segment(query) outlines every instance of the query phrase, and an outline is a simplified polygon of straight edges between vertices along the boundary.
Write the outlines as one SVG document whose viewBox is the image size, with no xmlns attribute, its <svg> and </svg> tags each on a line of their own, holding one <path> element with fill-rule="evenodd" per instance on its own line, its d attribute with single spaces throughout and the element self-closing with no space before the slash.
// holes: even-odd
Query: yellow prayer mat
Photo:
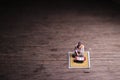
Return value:
<svg viewBox="0 0 120 80">
<path fill-rule="evenodd" d="M 80 63 L 74 62 L 74 57 L 73 59 L 72 54 L 75 52 L 68 52 L 69 62 L 69 68 L 90 68 L 90 52 L 89 51 L 85 51 L 84 54 L 84 55 L 86 58 L 86 60 L 82 63 Z"/>
</svg>

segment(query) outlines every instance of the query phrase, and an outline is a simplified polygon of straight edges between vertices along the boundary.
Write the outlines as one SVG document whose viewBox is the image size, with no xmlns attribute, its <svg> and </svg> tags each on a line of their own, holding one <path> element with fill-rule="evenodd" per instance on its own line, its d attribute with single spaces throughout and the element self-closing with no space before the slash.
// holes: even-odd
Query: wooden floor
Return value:
<svg viewBox="0 0 120 80">
<path fill-rule="evenodd" d="M 17 8 L 11 7 L 9 9 L 5 8 L 5 12 L 3 8 L 3 13 L 1 17 L 0 41 L 0 80 L 120 80 L 120 43 L 120 25 L 119 20 L 120 22 L 119 8 L 112 4 L 102 6 L 100 5 L 78 6 L 80 5 L 75 5 L 70 5 L 58 7 L 50 6 L 46 7 L 42 6 L 26 6 L 21 8 Z M 67 54 L 69 51 L 73 51 L 73 49 L 76 44 L 80 40 L 84 43 L 86 51 L 90 51 L 91 59 L 91 69 L 68 69 L 68 58 Z"/>
</svg>

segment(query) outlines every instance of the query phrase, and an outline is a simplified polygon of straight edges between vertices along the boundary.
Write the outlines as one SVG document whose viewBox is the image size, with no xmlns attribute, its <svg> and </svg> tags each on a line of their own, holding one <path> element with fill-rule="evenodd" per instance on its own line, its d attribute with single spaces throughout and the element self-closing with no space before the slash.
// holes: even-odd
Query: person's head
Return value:
<svg viewBox="0 0 120 80">
<path fill-rule="evenodd" d="M 80 40 L 78 43 L 79 47 L 81 44 Z"/>
</svg>

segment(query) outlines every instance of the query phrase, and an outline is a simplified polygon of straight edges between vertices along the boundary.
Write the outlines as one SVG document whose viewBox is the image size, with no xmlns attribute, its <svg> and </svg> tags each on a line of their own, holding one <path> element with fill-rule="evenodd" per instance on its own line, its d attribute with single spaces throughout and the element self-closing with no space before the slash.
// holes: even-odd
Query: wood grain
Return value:
<svg viewBox="0 0 120 80">
<path fill-rule="evenodd" d="M 61 7 L 46 7 L 31 5 L 33 6 L 22 7 L 17 9 L 15 8 L 7 8 L 11 12 L 1 15 L 1 22 L 0 26 L 2 26 L 0 30 L 0 80 L 120 80 L 120 43 L 120 29 L 119 18 L 120 20 L 119 12 L 117 7 L 110 7 L 116 5 L 112 4 L 106 5 L 101 6 L 102 3 L 95 2 L 97 3 L 92 3 L 89 7 L 86 5 L 73 5 L 72 4 L 67 6 L 63 5 L 64 6 L 58 5 Z M 79 40 L 81 40 L 85 46 L 85 51 L 90 51 L 91 59 L 91 69 L 68 69 L 68 57 L 67 53 L 70 51 L 73 51 L 74 46 L 76 45 Z M 95 6 L 97 7 L 91 7 Z"/>
</svg>

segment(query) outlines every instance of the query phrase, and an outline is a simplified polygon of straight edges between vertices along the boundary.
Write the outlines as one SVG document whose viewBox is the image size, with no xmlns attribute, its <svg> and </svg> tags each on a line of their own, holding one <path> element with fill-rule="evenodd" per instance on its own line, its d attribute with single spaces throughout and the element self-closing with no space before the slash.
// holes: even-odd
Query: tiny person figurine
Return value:
<svg viewBox="0 0 120 80">
<path fill-rule="evenodd" d="M 74 57 L 77 56 L 84 56 L 84 45 L 79 41 L 77 45 L 75 46 L 74 51 L 75 55 L 74 53 Z"/>
</svg>

